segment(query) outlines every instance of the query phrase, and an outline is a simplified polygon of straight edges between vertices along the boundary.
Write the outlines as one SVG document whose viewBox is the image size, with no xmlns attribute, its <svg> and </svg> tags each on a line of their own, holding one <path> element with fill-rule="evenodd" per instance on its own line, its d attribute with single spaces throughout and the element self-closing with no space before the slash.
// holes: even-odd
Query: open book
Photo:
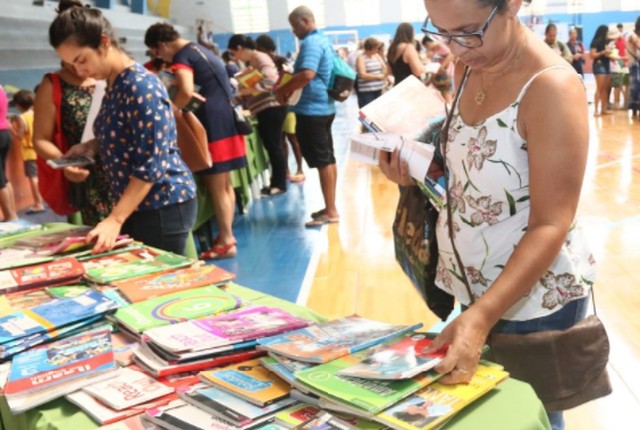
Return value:
<svg viewBox="0 0 640 430">
<path fill-rule="evenodd" d="M 286 85 L 293 77 L 293 74 L 288 72 L 284 72 L 280 74 L 279 78 L 274 85 L 273 89 L 274 93 L 279 87 Z M 299 101 L 302 94 L 302 88 L 294 90 L 287 101 L 287 104 L 291 106 L 295 106 Z"/>
</svg>

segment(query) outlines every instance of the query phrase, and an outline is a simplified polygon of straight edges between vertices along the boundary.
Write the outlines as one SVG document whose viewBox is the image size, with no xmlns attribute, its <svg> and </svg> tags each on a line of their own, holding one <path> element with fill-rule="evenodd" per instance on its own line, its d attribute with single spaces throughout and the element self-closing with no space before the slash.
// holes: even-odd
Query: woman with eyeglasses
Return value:
<svg viewBox="0 0 640 430">
<path fill-rule="evenodd" d="M 426 0 L 427 17 L 423 31 L 431 38 L 446 44 L 459 60 L 455 70 L 455 87 L 461 90 L 443 150 L 447 169 L 450 207 L 441 209 L 436 229 L 439 256 L 436 280 L 437 286 L 453 295 L 462 304 L 463 312 L 445 328 L 432 344 L 430 351 L 449 345 L 447 355 L 436 369 L 448 374 L 439 380 L 445 383 L 468 382 L 475 372 L 482 349 L 490 333 L 527 333 L 568 328 L 584 318 L 595 269 L 594 260 L 575 219 L 587 158 L 589 134 L 585 92 L 580 78 L 572 67 L 519 21 L 518 14 L 525 0 Z M 381 158 L 381 170 L 392 180 L 406 187 L 415 184 L 408 175 L 408 168 L 397 152 Z M 563 429 L 562 411 L 547 410 L 553 429 Z M 441 176 L 443 166 L 432 163 L 429 173 L 434 178 Z M 551 362 L 555 357 L 540 357 Z"/>
<path fill-rule="evenodd" d="M 394 78 L 394 85 L 398 85 L 402 81 L 408 77 L 413 75 L 419 78 L 424 74 L 424 68 L 415 45 L 414 29 L 412 25 L 408 23 L 401 23 L 398 27 L 389 48 L 387 55 L 388 63 Z"/>
</svg>

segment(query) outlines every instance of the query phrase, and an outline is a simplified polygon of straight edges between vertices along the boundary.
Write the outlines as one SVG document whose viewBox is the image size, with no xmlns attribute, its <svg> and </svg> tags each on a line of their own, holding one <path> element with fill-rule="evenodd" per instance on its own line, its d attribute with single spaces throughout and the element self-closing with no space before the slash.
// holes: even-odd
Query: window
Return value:
<svg viewBox="0 0 640 430">
<path fill-rule="evenodd" d="M 326 15 L 325 8 L 325 0 L 288 0 L 288 8 L 289 12 L 299 6 L 304 5 L 310 8 L 314 14 L 316 22 L 317 28 L 322 28 L 326 27 L 325 20 Z"/>
<path fill-rule="evenodd" d="M 640 5 L 637 0 L 619 0 L 621 1 L 620 8 L 621 11 L 634 11 L 640 9 Z"/>
<path fill-rule="evenodd" d="M 567 5 L 568 13 L 576 14 L 583 13 L 587 13 L 602 12 L 602 0 L 568 0 Z M 633 3 L 632 1 L 628 3 Z"/>
<path fill-rule="evenodd" d="M 344 0 L 346 19 L 346 25 L 349 26 L 372 25 L 376 25 L 380 24 L 380 0 Z"/>
<path fill-rule="evenodd" d="M 231 11 L 233 25 L 235 33 L 260 33 L 270 31 L 267 0 L 233 0 Z"/>
<path fill-rule="evenodd" d="M 404 22 L 418 22 L 422 23 L 425 18 L 427 13 L 424 4 L 424 0 L 401 0 L 400 4 L 401 8 L 401 20 Z"/>
</svg>

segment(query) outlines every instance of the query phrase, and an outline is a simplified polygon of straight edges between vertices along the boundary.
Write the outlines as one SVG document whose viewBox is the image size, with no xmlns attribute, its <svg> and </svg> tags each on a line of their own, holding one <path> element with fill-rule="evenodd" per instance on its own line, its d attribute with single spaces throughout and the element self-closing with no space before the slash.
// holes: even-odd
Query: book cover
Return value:
<svg viewBox="0 0 640 430">
<path fill-rule="evenodd" d="M 183 389 L 178 389 L 178 395 L 187 402 L 237 427 L 241 428 L 252 427 L 273 417 L 277 411 L 281 410 L 297 402 L 293 399 L 289 398 L 285 398 L 264 407 L 257 406 L 238 397 L 234 396 L 214 387 L 204 384 L 199 384 Z"/>
<path fill-rule="evenodd" d="M 116 308 L 116 304 L 97 291 L 90 290 L 71 299 L 55 299 L 36 307 L 0 318 L 0 345 L 27 336 L 42 333 L 76 322 L 106 313 Z"/>
<path fill-rule="evenodd" d="M 250 308 L 219 316 L 190 321 L 172 326 L 161 327 L 146 331 L 145 335 L 156 345 L 168 351 L 175 352 L 195 351 L 252 340 L 308 326 L 308 321 L 294 316 L 282 309 L 260 306 Z"/>
<path fill-rule="evenodd" d="M 87 278 L 97 283 L 109 283 L 113 281 L 140 276 L 183 267 L 190 266 L 194 261 L 186 257 L 169 252 L 146 247 L 136 249 L 123 253 L 111 255 L 88 261 L 83 263 L 85 267 Z"/>
<path fill-rule="evenodd" d="M 29 350 L 14 357 L 11 366 L 8 381 L 5 387 L 5 394 L 8 398 L 13 395 L 27 395 L 35 391 L 47 389 L 55 390 L 55 386 L 72 379 L 76 379 L 93 374 L 109 371 L 116 368 L 111 343 L 111 335 L 107 330 L 75 336 Z M 60 396 L 67 394 L 62 392 Z"/>
<path fill-rule="evenodd" d="M 0 249 L 0 270 L 10 269 L 27 266 L 44 263 L 55 259 L 51 256 L 42 256 L 34 255 L 32 251 L 28 249 L 8 247 Z"/>
<path fill-rule="evenodd" d="M 309 420 L 295 427 L 298 430 L 357 430 L 357 428 L 349 423 L 326 411 L 321 411 Z"/>
<path fill-rule="evenodd" d="M 359 409 L 372 414 L 378 413 L 433 382 L 442 375 L 432 370 L 409 379 L 397 380 L 372 380 L 339 375 L 340 371 L 360 362 L 370 356 L 370 351 L 364 350 L 317 366 L 310 369 L 295 373 L 296 382 L 313 393 L 320 396 L 349 407 L 348 410 Z M 397 339 L 391 339 L 383 345 L 387 347 L 397 343 Z"/>
<path fill-rule="evenodd" d="M 428 355 L 421 352 L 430 345 L 431 341 L 424 333 L 415 333 L 391 345 L 379 345 L 368 349 L 369 356 L 356 364 L 338 372 L 339 375 L 370 379 L 386 380 L 407 379 L 431 369 L 441 362 L 447 350 Z"/>
<path fill-rule="evenodd" d="M 275 422 L 289 428 L 295 427 L 310 420 L 318 414 L 322 410 L 316 406 L 304 403 L 301 403 L 290 407 L 277 413 L 275 417 Z"/>
<path fill-rule="evenodd" d="M 14 242 L 12 246 L 16 248 L 21 248 L 28 249 L 35 252 L 58 245 L 60 243 L 69 238 L 85 237 L 92 229 L 92 227 L 75 227 L 75 228 L 53 233 L 44 233 L 37 236 L 21 239 Z"/>
<path fill-rule="evenodd" d="M 104 404 L 118 411 L 132 407 L 140 404 L 149 402 L 158 398 L 174 392 L 174 389 L 163 384 L 157 381 L 153 378 L 139 371 L 127 368 L 119 368 L 114 377 L 104 381 L 84 387 L 83 391 L 90 395 Z"/>
<path fill-rule="evenodd" d="M 152 328 L 164 326 L 180 322 L 212 315 L 237 308 L 241 303 L 240 299 L 214 286 L 209 286 L 175 293 L 120 308 L 115 314 L 116 320 L 134 333 L 141 333 Z"/>
<path fill-rule="evenodd" d="M 253 88 L 266 77 L 257 69 L 250 68 L 234 76 L 240 85 L 245 88 Z"/>
<path fill-rule="evenodd" d="M 259 359 L 251 360 L 217 369 L 201 372 L 200 376 L 203 381 L 229 393 L 244 399 L 258 406 L 263 407 L 284 398 L 288 396 L 290 391 L 290 386 L 275 374 L 262 366 Z"/>
<path fill-rule="evenodd" d="M 291 359 L 287 357 L 281 356 L 272 352 L 268 352 L 270 357 L 275 360 L 291 372 L 295 372 L 308 369 L 314 366 L 314 364 L 304 362 Z"/>
<path fill-rule="evenodd" d="M 295 384 L 295 377 L 293 372 L 292 372 L 283 365 L 276 360 L 271 357 L 263 357 L 260 361 L 263 366 L 267 369 L 274 373 L 282 379 L 291 385 Z"/>
<path fill-rule="evenodd" d="M 82 264 L 72 257 L 68 257 L 57 260 L 40 264 L 0 271 L 0 294 L 4 294 L 16 291 L 25 290 L 41 286 L 58 284 L 78 280 L 85 273 Z"/>
<path fill-rule="evenodd" d="M 9 221 L 0 223 L 0 239 L 15 236 L 24 233 L 37 230 L 40 230 L 44 227 L 40 224 L 30 223 L 30 222 L 18 219 L 14 221 Z"/>
<path fill-rule="evenodd" d="M 274 92 L 280 87 L 285 85 L 293 78 L 293 74 L 288 72 L 282 72 L 279 77 L 274 86 L 272 90 Z M 287 101 L 287 104 L 291 106 L 295 106 L 299 101 L 301 97 L 302 93 L 302 88 L 298 89 L 293 91 L 293 92 Z"/>
<path fill-rule="evenodd" d="M 17 292 L 0 295 L 0 317 L 16 313 L 20 311 L 38 306 L 53 300 L 53 297 L 48 294 L 44 289 L 35 289 L 27 291 Z"/>
<path fill-rule="evenodd" d="M 115 360 L 121 366 L 126 367 L 132 364 L 134 360 L 134 352 L 139 348 L 139 343 L 121 332 L 116 333 L 112 333 L 112 342 Z"/>
<path fill-rule="evenodd" d="M 491 390 L 499 383 L 508 377 L 508 373 L 498 367 L 485 365 L 481 363 L 470 382 L 466 384 L 446 385 L 437 382 L 423 389 L 414 395 L 391 407 L 376 416 L 376 420 L 397 430 L 423 430 L 434 429 L 465 407 Z"/>
<path fill-rule="evenodd" d="M 204 266 L 182 269 L 167 273 L 158 275 L 152 275 L 112 282 L 112 285 L 116 287 L 133 303 L 135 303 L 157 297 L 177 292 L 206 286 L 222 284 L 231 280 L 235 279 L 236 275 L 221 268 L 214 265 L 206 265 Z"/>
<path fill-rule="evenodd" d="M 50 297 L 61 298 L 72 298 L 77 296 L 89 290 L 89 287 L 82 285 L 69 285 L 65 286 L 47 287 L 46 286 L 45 290 Z"/>
<path fill-rule="evenodd" d="M 180 363 L 173 363 L 169 364 L 159 361 L 155 355 L 149 354 L 145 349 L 141 348 L 134 352 L 134 360 L 136 364 L 150 374 L 156 377 L 168 376 L 184 372 L 199 371 L 227 365 L 230 364 L 243 362 L 260 356 L 264 354 L 262 351 L 251 350 L 245 351 L 228 351 L 211 357 Z"/>
<path fill-rule="evenodd" d="M 299 361 L 315 363 L 323 363 L 377 344 L 389 338 L 420 328 L 422 324 L 411 326 L 398 325 L 375 321 L 356 316 L 352 316 L 331 321 L 264 339 L 259 340 L 260 348 Z"/>
<path fill-rule="evenodd" d="M 225 423 L 212 415 L 187 403 L 183 400 L 179 399 L 159 408 L 150 409 L 145 412 L 144 419 L 163 428 L 169 429 L 208 430 L 234 430 L 230 425 Z"/>
</svg>

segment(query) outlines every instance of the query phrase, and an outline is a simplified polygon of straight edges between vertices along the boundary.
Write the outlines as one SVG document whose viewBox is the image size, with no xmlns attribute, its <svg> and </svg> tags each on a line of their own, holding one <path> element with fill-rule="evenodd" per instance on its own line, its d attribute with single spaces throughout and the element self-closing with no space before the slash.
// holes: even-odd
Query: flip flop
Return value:
<svg viewBox="0 0 640 430">
<path fill-rule="evenodd" d="M 289 179 L 292 183 L 296 183 L 303 182 L 305 179 L 305 175 L 303 174 L 297 174 L 295 175 L 289 175 Z"/>
<path fill-rule="evenodd" d="M 311 218 L 315 220 L 316 219 L 325 215 L 326 213 L 326 209 L 321 209 L 321 210 L 311 213 Z"/>
<path fill-rule="evenodd" d="M 314 219 L 305 223 L 305 227 L 310 228 L 316 227 L 320 227 L 326 224 L 338 223 L 339 221 L 339 216 L 334 217 L 330 217 L 325 214 L 321 215 Z"/>
<path fill-rule="evenodd" d="M 29 208 L 25 213 L 28 215 L 36 214 L 45 212 L 47 210 L 45 209 L 41 209 L 37 210 L 33 208 Z"/>
<path fill-rule="evenodd" d="M 278 195 L 283 194 L 287 191 L 276 187 L 271 187 L 273 188 L 265 188 L 261 190 L 261 195 L 264 196 L 269 197 Z"/>
</svg>

